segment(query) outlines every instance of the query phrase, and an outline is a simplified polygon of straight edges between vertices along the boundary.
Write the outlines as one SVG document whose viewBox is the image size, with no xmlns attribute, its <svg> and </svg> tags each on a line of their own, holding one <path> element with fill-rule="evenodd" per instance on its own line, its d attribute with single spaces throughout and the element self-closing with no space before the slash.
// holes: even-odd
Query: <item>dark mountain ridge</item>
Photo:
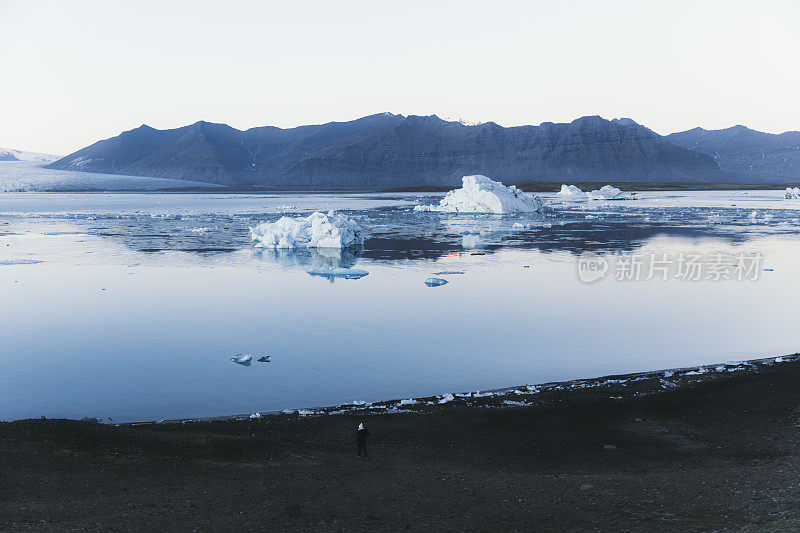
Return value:
<svg viewBox="0 0 800 533">
<path fill-rule="evenodd" d="M 687 131 L 670 134 L 665 137 L 668 141 L 685 148 L 710 155 L 715 159 L 722 171 L 739 180 L 786 182 L 800 180 L 800 131 L 790 131 L 779 134 L 772 134 L 753 130 L 741 125 L 737 125 L 729 128 L 718 130 L 707 130 L 698 127 Z"/>
<path fill-rule="evenodd" d="M 506 182 L 549 180 L 622 181 L 707 181 L 724 179 L 724 175 L 710 156 L 672 144 L 659 135 L 629 119 L 609 121 L 597 116 L 583 117 L 566 124 L 546 122 L 538 126 L 503 127 L 491 122 L 472 127 L 433 116 L 406 116 L 381 113 L 350 121 L 283 129 L 275 127 L 259 127 L 241 131 L 226 125 L 202 122 L 170 130 L 157 130 L 145 125 L 84 148 L 49 165 L 54 169 L 185 179 L 235 186 L 278 188 L 376 188 L 457 185 L 463 175 L 481 173 Z"/>
</svg>

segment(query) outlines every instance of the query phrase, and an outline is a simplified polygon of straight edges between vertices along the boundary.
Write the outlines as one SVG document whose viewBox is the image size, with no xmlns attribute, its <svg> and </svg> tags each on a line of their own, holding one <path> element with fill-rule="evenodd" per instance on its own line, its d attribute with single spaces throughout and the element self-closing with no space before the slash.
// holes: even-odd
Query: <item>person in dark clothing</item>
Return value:
<svg viewBox="0 0 800 533">
<path fill-rule="evenodd" d="M 368 458 L 367 447 L 367 437 L 369 436 L 369 432 L 364 427 L 363 423 L 360 423 L 358 427 L 357 434 L 358 457 L 362 457 L 362 450 L 364 455 L 364 458 Z"/>
</svg>

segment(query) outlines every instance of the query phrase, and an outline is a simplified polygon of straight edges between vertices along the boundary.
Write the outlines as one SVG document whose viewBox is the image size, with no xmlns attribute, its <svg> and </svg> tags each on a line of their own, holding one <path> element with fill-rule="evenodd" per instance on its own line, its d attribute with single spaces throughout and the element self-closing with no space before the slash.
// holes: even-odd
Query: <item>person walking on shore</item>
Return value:
<svg viewBox="0 0 800 533">
<path fill-rule="evenodd" d="M 369 432 L 365 428 L 363 423 L 360 423 L 358 427 L 357 433 L 358 457 L 362 457 L 362 452 L 363 450 L 364 458 L 368 458 L 367 447 L 367 437 L 369 436 Z"/>
</svg>

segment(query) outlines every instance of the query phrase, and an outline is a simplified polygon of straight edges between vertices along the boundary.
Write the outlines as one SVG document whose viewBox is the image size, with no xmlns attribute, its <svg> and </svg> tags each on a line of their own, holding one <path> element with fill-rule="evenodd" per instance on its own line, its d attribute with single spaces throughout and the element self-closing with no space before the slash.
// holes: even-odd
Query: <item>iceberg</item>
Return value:
<svg viewBox="0 0 800 533">
<path fill-rule="evenodd" d="M 787 187 L 785 193 L 785 199 L 800 199 L 800 187 Z"/>
<path fill-rule="evenodd" d="M 254 246 L 272 249 L 319 248 L 332 248 L 339 249 L 364 244 L 364 235 L 362 230 L 356 222 L 340 214 L 336 214 L 332 211 L 327 214 L 316 212 L 307 217 L 290 218 L 285 216 L 273 223 L 265 222 L 250 228 L 251 238 L 256 242 Z"/>
<path fill-rule="evenodd" d="M 560 197 L 572 198 L 585 197 L 585 193 L 581 189 L 574 185 L 570 185 L 562 184 L 561 189 L 556 195 Z"/>
<path fill-rule="evenodd" d="M 543 201 L 538 195 L 525 193 L 514 186 L 506 186 L 483 175 L 473 175 L 462 177 L 462 188 L 452 190 L 440 201 L 439 205 L 421 205 L 415 206 L 414 211 L 426 211 L 456 213 L 492 213 L 497 214 L 527 212 L 540 212 L 543 208 Z"/>
<path fill-rule="evenodd" d="M 636 199 L 634 195 L 635 193 L 624 192 L 614 186 L 606 185 L 597 190 L 595 190 L 588 193 L 588 198 L 591 200 L 631 200 Z"/>
</svg>

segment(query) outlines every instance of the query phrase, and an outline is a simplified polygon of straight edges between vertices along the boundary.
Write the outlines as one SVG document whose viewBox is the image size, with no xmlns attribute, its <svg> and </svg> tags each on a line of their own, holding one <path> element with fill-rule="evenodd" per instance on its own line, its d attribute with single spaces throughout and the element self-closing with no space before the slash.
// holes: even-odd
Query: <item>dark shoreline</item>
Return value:
<svg viewBox="0 0 800 533">
<path fill-rule="evenodd" d="M 524 405 L 535 405 L 541 393 L 564 392 L 592 389 L 606 391 L 611 398 L 618 399 L 649 396 L 670 388 L 680 387 L 718 378 L 717 374 L 724 373 L 749 371 L 777 364 L 781 364 L 800 360 L 800 353 L 780 356 L 722 363 L 602 376 L 593 378 L 580 378 L 571 380 L 514 386 L 470 392 L 455 392 L 429 396 L 317 407 L 303 407 L 278 411 L 264 411 L 216 416 L 142 421 L 114 424 L 119 425 L 139 426 L 154 424 L 183 424 L 197 422 L 240 421 L 273 417 L 294 417 L 333 416 L 347 414 L 371 415 L 427 412 L 431 409 L 440 409 L 454 406 L 477 407 L 501 407 L 505 405 L 521 406 L 502 403 L 508 401 Z M 101 419 L 82 419 L 104 423 Z M 415 403 L 402 403 L 410 400 Z"/>
<path fill-rule="evenodd" d="M 406 407 L 353 406 L 334 416 L 287 414 L 250 418 L 116 426 L 69 420 L 28 420 L 0 423 L 0 530 L 106 531 L 113 530 L 281 531 L 296 530 L 330 531 L 793 531 L 800 526 L 800 356 L 796 355 L 695 368 L 644 373 L 508 389 L 490 395 L 462 396 L 440 405 L 438 396 Z M 370 430 L 370 460 L 356 459 L 354 427 L 363 421 Z"/>
</svg>

